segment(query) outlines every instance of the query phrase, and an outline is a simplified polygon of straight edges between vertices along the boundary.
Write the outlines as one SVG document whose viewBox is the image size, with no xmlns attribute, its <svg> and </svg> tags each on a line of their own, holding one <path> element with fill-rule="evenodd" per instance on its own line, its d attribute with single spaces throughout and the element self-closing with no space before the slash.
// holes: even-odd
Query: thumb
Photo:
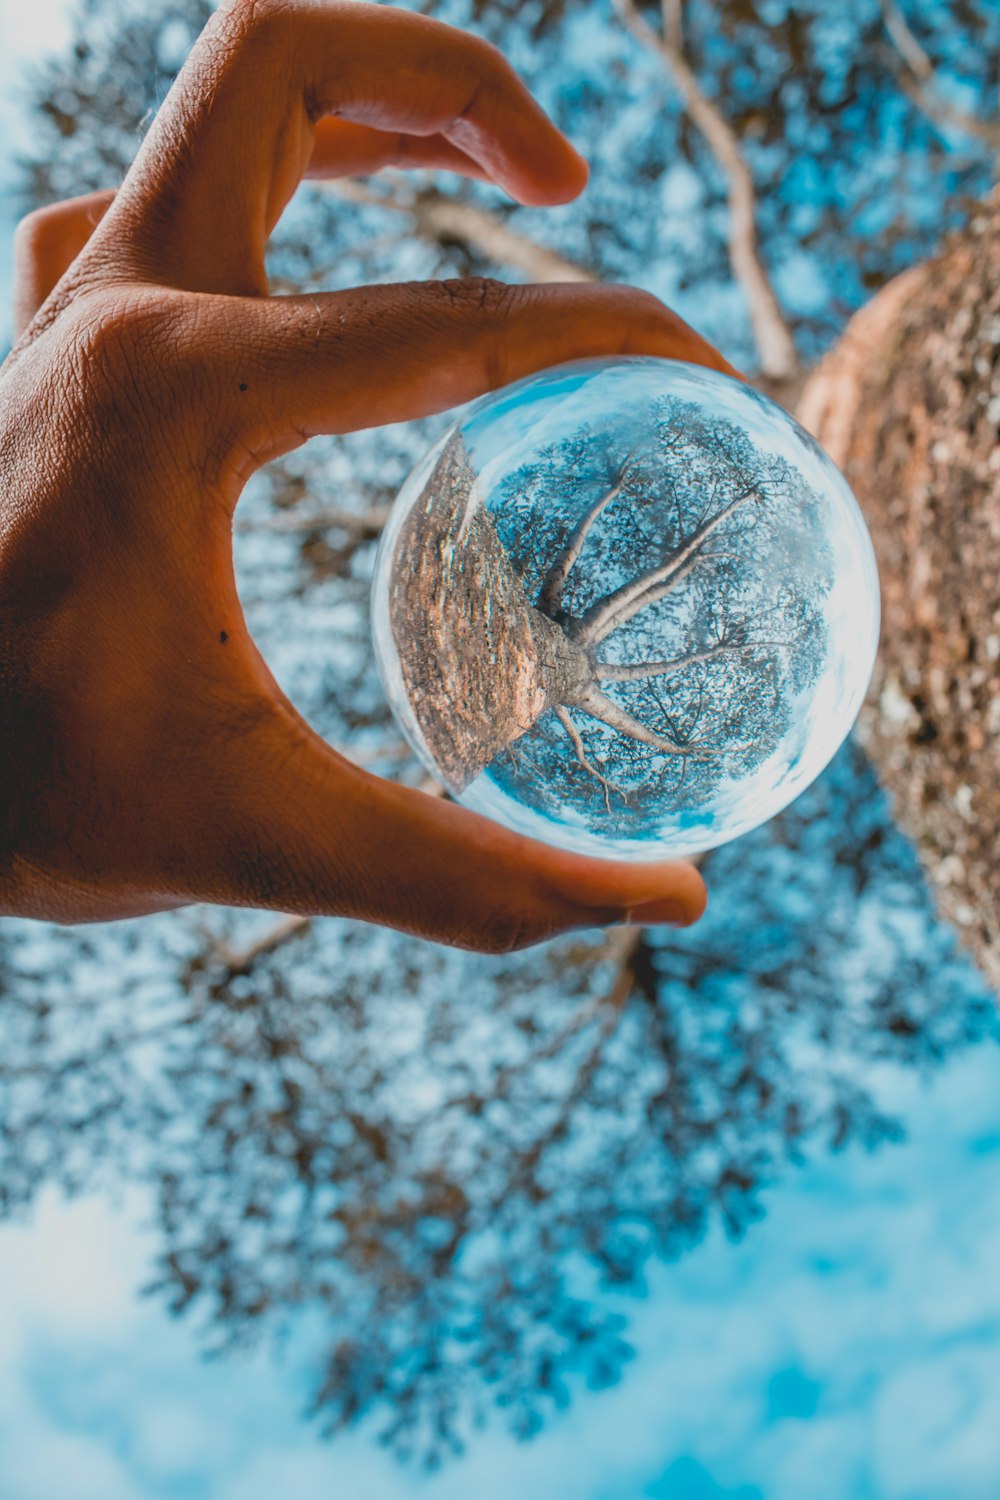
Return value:
<svg viewBox="0 0 1000 1500">
<path fill-rule="evenodd" d="M 291 710 L 280 708 L 240 741 L 225 765 L 225 780 L 195 824 L 201 827 L 197 899 L 308 914 L 338 914 L 386 924 L 424 938 L 481 951 L 502 952 L 539 942 L 568 929 L 629 921 L 689 925 L 701 915 L 707 900 L 701 875 L 688 863 L 637 864 L 590 859 L 528 839 L 456 805 L 373 776 L 337 755 Z"/>
</svg>

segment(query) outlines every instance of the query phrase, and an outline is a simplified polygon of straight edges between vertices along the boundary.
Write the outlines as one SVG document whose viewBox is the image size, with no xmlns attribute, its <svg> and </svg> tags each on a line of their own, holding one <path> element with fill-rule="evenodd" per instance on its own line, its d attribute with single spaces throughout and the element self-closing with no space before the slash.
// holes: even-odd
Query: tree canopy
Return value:
<svg viewBox="0 0 1000 1500">
<path fill-rule="evenodd" d="M 160 1247 L 155 1287 L 175 1310 L 201 1310 L 213 1341 L 236 1342 L 277 1329 L 308 1308 L 327 1331 L 327 1363 L 315 1380 L 315 1408 L 331 1431 L 369 1417 L 398 1450 L 434 1462 L 467 1438 L 473 1419 L 498 1401 L 525 1435 L 567 1394 L 570 1373 L 613 1382 L 629 1356 L 628 1328 L 602 1304 L 602 1287 L 640 1287 L 650 1258 L 687 1252 L 715 1220 L 742 1234 L 765 1208 L 767 1186 L 813 1151 L 890 1141 L 900 1127 L 878 1092 L 878 1066 L 926 1069 L 998 1029 L 993 1004 L 933 918 L 920 872 L 857 748 L 848 746 L 821 782 L 779 820 L 706 861 L 714 909 L 691 935 L 589 934 L 500 960 L 450 952 L 366 926 L 201 910 L 84 931 L 4 923 L 0 932 L 0 1213 L 23 1213 L 48 1181 L 76 1190 L 114 1178 L 145 1182 L 157 1207 Z M 994 176 L 1000 11 L 987 0 L 913 6 L 692 0 L 669 35 L 655 10 L 560 0 L 446 0 L 434 12 L 497 39 L 593 164 L 593 184 L 580 203 L 550 213 L 501 204 L 487 188 L 429 176 L 307 189 L 287 215 L 270 253 L 274 290 L 476 272 L 632 280 L 664 296 L 748 369 L 767 363 L 748 297 L 764 275 L 798 362 L 809 363 L 873 289 L 927 254 Z M 255 637 L 285 690 L 322 734 L 388 776 L 422 779 L 391 723 L 374 671 L 366 602 L 376 540 L 397 486 L 442 422 L 313 443 L 250 488 L 237 515 L 240 590 Z M 209 11 L 203 0 L 84 0 L 70 51 L 38 70 L 29 102 L 38 142 L 24 173 L 25 207 L 120 181 L 148 119 Z M 730 210 L 746 188 L 749 172 L 754 234 L 733 245 Z M 651 679 L 629 686 L 636 717 L 657 715 Z M 708 595 L 693 604 L 702 631 L 716 628 Z M 543 557 L 524 553 L 518 562 L 543 585 Z M 587 609 L 573 578 L 559 607 Z"/>
</svg>

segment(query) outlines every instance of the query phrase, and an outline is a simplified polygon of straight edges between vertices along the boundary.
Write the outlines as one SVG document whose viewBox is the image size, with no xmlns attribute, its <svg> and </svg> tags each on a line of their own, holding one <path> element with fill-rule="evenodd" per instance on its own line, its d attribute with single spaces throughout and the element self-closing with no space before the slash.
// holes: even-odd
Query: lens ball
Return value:
<svg viewBox="0 0 1000 1500">
<path fill-rule="evenodd" d="M 584 853 L 639 860 L 693 854 L 732 839 L 778 813 L 820 773 L 851 729 L 870 679 L 878 641 L 879 595 L 874 555 L 862 515 L 843 477 L 811 437 L 775 403 L 736 380 L 690 364 L 641 356 L 551 367 L 471 405 L 403 485 L 379 547 L 373 589 L 373 625 L 380 675 L 393 711 L 418 756 L 460 803 L 534 837 Z"/>
</svg>

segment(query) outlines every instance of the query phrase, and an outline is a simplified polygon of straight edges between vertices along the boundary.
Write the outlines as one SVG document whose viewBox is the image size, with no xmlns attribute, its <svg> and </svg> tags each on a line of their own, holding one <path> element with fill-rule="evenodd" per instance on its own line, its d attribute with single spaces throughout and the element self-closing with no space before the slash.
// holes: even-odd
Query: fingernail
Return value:
<svg viewBox="0 0 1000 1500">
<path fill-rule="evenodd" d="M 628 910 L 624 919 L 627 923 L 635 925 L 668 925 L 676 927 L 687 927 L 696 919 L 689 909 L 676 899 L 664 898 L 644 903 Z"/>
</svg>

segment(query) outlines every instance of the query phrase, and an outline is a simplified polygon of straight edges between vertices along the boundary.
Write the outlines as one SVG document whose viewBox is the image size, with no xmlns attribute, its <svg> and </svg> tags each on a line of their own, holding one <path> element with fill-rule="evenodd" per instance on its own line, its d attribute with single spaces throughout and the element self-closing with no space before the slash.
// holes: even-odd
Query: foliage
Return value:
<svg viewBox="0 0 1000 1500">
<path fill-rule="evenodd" d="M 3 950 L 0 1175 L 7 1214 L 25 1207 L 43 1182 L 138 1177 L 153 1190 L 162 1241 L 155 1286 L 175 1310 L 199 1310 L 215 1345 L 241 1344 L 309 1309 L 327 1341 L 314 1406 L 328 1430 L 374 1415 L 383 1439 L 431 1463 L 462 1444 L 493 1398 L 523 1435 L 532 1432 L 581 1375 L 594 1385 L 616 1379 L 630 1353 L 619 1291 L 641 1291 L 650 1257 L 674 1256 L 696 1244 L 714 1218 L 738 1236 L 763 1212 L 767 1186 L 811 1152 L 891 1141 L 900 1131 L 877 1081 L 891 1067 L 930 1070 L 956 1049 L 1000 1032 L 992 1003 L 954 952 L 951 935 L 931 923 L 911 850 L 897 834 L 857 752 L 849 750 L 792 811 L 708 861 L 718 906 L 691 935 L 583 935 L 505 959 L 477 958 L 332 919 L 245 960 L 233 945 L 238 914 L 226 918 L 230 949 L 189 918 L 129 924 L 83 934 L 8 927 Z"/>
<path fill-rule="evenodd" d="M 812 358 L 867 295 L 897 271 L 926 255 L 993 178 L 993 153 L 985 142 L 955 125 L 936 123 L 920 105 L 885 29 L 878 0 L 789 5 L 783 0 L 692 0 L 685 8 L 685 43 L 696 73 L 737 131 L 757 184 L 759 237 L 804 355 Z M 739 363 L 752 361 L 744 315 L 731 291 L 721 170 L 680 109 L 679 98 L 660 64 L 623 31 L 606 0 L 539 0 L 528 7 L 505 0 L 442 0 L 433 14 L 477 28 L 501 45 L 593 164 L 592 185 L 580 203 L 555 212 L 499 206 L 510 223 L 610 279 L 634 280 L 671 300 Z M 41 202 L 120 181 L 147 121 L 209 9 L 203 0 L 140 6 L 136 0 L 85 0 L 74 50 L 43 68 L 33 87 L 38 146 L 24 177 L 26 200 Z M 492 270 L 468 243 L 404 245 L 398 213 L 355 206 L 347 215 L 321 191 L 311 191 L 278 240 L 273 263 L 280 276 L 300 282 L 321 270 L 325 283 Z M 908 10 L 936 70 L 939 92 L 975 118 L 990 119 L 999 111 L 1000 11 L 987 0 L 936 0 Z M 495 192 L 441 179 L 445 192 L 496 206 Z"/>
<path fill-rule="evenodd" d="M 263 919 L 240 913 L 187 913 L 82 932 L 6 923 L 0 936 L 0 1212 L 25 1212 L 41 1186 L 139 1178 L 155 1195 L 162 1243 L 157 1286 L 176 1308 L 200 1309 L 222 1340 L 250 1338 L 308 1307 L 323 1319 L 328 1351 L 315 1402 L 332 1429 L 375 1412 L 396 1448 L 438 1460 L 495 1396 L 527 1434 L 566 1393 L 575 1371 L 597 1383 L 615 1379 L 628 1353 L 625 1325 L 598 1285 L 639 1289 L 650 1256 L 679 1254 L 717 1218 L 738 1234 L 761 1212 L 765 1187 L 810 1149 L 891 1139 L 897 1127 L 877 1093 L 882 1065 L 925 1069 L 996 1028 L 991 1008 L 932 919 L 915 865 L 856 751 L 845 751 L 833 771 L 780 821 L 710 858 L 714 912 L 690 937 L 575 938 L 501 961 L 453 953 L 373 928 L 329 920 L 256 945 Z M 928 251 L 992 174 L 991 154 L 978 137 L 934 123 L 904 91 L 873 0 L 793 6 L 778 0 L 692 0 L 685 29 L 697 74 L 736 127 L 758 183 L 760 238 L 806 358 L 828 341 L 869 289 Z M 456 0 L 435 11 L 495 36 L 593 161 L 593 185 L 581 203 L 550 213 L 498 205 L 491 190 L 447 181 L 419 187 L 474 201 L 610 279 L 634 280 L 670 298 L 737 360 L 750 357 L 745 315 L 728 268 L 720 171 L 681 113 L 667 76 L 598 3 Z M 321 732 L 393 775 L 415 778 L 376 686 L 366 612 L 376 521 L 435 424 L 310 445 L 249 491 L 237 516 L 240 588 L 255 635 L 284 688 Z M 85 0 L 72 50 L 40 70 L 31 94 L 38 149 L 24 171 L 26 205 L 116 183 L 207 11 L 202 0 Z M 323 188 L 306 191 L 284 222 L 270 257 L 276 289 L 494 270 L 469 240 L 420 237 L 388 178 L 384 202 L 350 205 Z M 1000 12 L 985 0 L 939 1 L 914 18 L 946 92 L 983 118 L 995 109 Z"/>
<path fill-rule="evenodd" d="M 648 430 L 583 435 L 577 443 L 548 447 L 508 476 L 489 501 L 499 533 L 527 591 L 582 654 L 580 677 L 549 696 L 549 713 L 490 768 L 493 778 L 516 800 L 557 816 L 567 805 L 602 832 L 625 837 L 655 837 L 659 812 L 682 809 L 709 823 L 712 797 L 721 785 L 749 777 L 774 755 L 793 727 L 797 699 L 822 669 L 826 648 L 821 611 L 832 580 L 821 502 L 799 470 L 775 453 L 765 452 L 742 428 L 695 403 L 670 397 L 653 402 Z M 556 709 L 568 713 L 581 743 L 576 755 L 559 731 Z M 779 586 L 790 554 L 796 557 L 795 580 Z M 578 553 L 564 579 L 559 564 L 570 545 Z"/>
</svg>

